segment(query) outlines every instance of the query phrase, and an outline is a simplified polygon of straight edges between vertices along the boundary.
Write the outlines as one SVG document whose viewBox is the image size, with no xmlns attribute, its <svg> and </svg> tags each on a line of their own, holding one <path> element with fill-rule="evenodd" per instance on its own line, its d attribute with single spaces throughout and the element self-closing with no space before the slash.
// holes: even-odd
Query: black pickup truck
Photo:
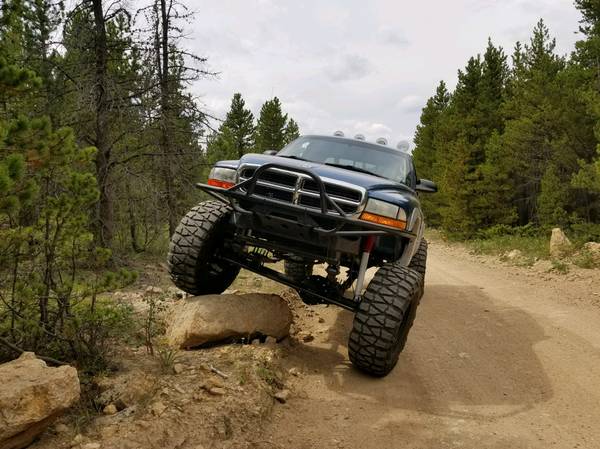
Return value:
<svg viewBox="0 0 600 449">
<path fill-rule="evenodd" d="M 172 236 L 168 258 L 168 264 L 173 283 L 193 295 L 221 293 L 231 285 L 242 267 L 296 289 L 303 301 L 309 304 L 334 304 L 353 311 L 355 316 L 348 346 L 350 360 L 359 369 L 376 376 L 385 376 L 393 369 L 404 346 L 423 292 L 428 242 L 423 238 L 424 222 L 417 192 L 436 192 L 434 182 L 417 178 L 411 156 L 382 142 L 370 143 L 361 138 L 310 135 L 300 137 L 279 151 L 244 155 L 240 160 L 220 161 L 212 168 L 207 183 L 196 185 L 216 200 L 201 203 L 187 213 Z M 365 290 L 365 274 L 368 267 L 379 267 Z M 284 273 L 271 269 L 268 264 L 284 261 Z M 312 274 L 316 264 L 324 265 L 323 275 Z"/>
</svg>

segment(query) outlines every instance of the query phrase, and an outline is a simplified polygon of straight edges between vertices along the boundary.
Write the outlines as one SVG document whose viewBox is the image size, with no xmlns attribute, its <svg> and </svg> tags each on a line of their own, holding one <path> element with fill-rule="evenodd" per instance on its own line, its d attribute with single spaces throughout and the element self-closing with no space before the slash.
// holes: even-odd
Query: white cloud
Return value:
<svg viewBox="0 0 600 449">
<path fill-rule="evenodd" d="M 425 101 L 421 96 L 415 95 L 407 95 L 401 99 L 398 103 L 398 108 L 402 111 L 409 113 L 419 112 L 424 107 Z"/>
<path fill-rule="evenodd" d="M 357 80 L 364 78 L 373 70 L 368 59 L 358 54 L 349 54 L 338 58 L 333 65 L 327 66 L 324 68 L 324 72 L 328 75 L 331 80 L 339 82 Z"/>
<path fill-rule="evenodd" d="M 399 47 L 404 47 L 409 45 L 410 41 L 404 34 L 400 29 L 394 28 L 385 27 L 380 29 L 378 33 L 378 37 L 381 42 L 386 45 L 394 46 Z"/>
</svg>

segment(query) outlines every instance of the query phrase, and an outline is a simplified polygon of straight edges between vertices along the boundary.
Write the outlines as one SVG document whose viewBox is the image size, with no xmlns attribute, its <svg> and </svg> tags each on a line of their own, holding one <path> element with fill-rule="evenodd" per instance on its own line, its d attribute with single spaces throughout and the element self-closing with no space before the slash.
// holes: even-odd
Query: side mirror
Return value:
<svg viewBox="0 0 600 449">
<path fill-rule="evenodd" d="M 276 155 L 278 152 L 275 150 L 267 150 L 262 153 L 265 155 Z"/>
<path fill-rule="evenodd" d="M 429 193 L 434 193 L 438 191 L 437 185 L 432 181 L 425 179 L 419 179 L 416 185 L 416 190 L 420 192 Z"/>
</svg>

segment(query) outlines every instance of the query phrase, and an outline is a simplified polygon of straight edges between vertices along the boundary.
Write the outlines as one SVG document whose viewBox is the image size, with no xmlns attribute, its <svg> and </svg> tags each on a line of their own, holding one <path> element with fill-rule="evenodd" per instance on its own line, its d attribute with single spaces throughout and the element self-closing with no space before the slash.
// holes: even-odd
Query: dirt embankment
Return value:
<svg viewBox="0 0 600 449">
<path fill-rule="evenodd" d="M 600 298 L 600 271 L 579 270 L 563 275 L 542 270 L 507 266 L 490 257 L 468 255 L 461 247 L 434 242 L 430 246 L 426 291 L 406 348 L 395 370 L 384 379 L 372 379 L 354 370 L 348 362 L 346 344 L 353 315 L 335 307 L 305 307 L 286 292 L 294 311 L 294 337 L 279 345 L 236 345 L 178 354 L 178 372 L 166 375 L 156 372 L 156 364 L 141 352 L 124 355 L 123 364 L 133 383 L 148 382 L 133 411 L 94 419 L 93 424 L 81 429 L 71 422 L 53 438 L 52 431 L 35 448 L 84 447 L 89 449 L 110 448 L 291 448 L 497 448 L 600 448 Z M 288 289 L 244 272 L 231 290 L 282 293 Z M 283 404 L 274 398 L 275 393 L 288 389 L 289 397 Z M 229 376 L 225 379 L 210 370 L 215 367 Z"/>
</svg>

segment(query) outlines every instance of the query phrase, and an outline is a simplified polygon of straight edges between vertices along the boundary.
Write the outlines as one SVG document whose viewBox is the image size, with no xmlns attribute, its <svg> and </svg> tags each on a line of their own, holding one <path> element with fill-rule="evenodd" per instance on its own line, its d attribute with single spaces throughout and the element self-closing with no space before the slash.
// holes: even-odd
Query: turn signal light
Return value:
<svg viewBox="0 0 600 449">
<path fill-rule="evenodd" d="M 379 215 L 367 212 L 363 212 L 360 217 L 361 220 L 363 220 L 379 224 L 397 228 L 402 230 L 406 229 L 406 221 L 400 220 Z"/>
<path fill-rule="evenodd" d="M 207 184 L 211 186 L 219 187 L 224 189 L 228 189 L 234 186 L 234 183 L 223 181 L 216 179 L 208 179 Z"/>
</svg>

